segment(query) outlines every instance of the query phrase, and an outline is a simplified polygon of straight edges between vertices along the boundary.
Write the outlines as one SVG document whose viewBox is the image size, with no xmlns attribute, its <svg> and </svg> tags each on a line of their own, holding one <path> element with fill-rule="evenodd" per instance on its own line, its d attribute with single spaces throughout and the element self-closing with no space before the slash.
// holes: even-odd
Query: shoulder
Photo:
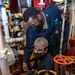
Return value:
<svg viewBox="0 0 75 75">
<path fill-rule="evenodd" d="M 49 52 L 47 52 L 46 55 L 46 59 L 50 59 L 53 60 L 53 58 Z"/>
<path fill-rule="evenodd" d="M 32 27 L 30 27 L 28 28 L 26 33 L 29 34 L 33 34 L 34 33 L 34 29 L 33 31 Z"/>
<path fill-rule="evenodd" d="M 56 6 L 52 4 L 53 5 L 51 5 L 47 8 L 42 11 L 45 15 L 45 16 L 49 18 L 50 17 L 53 15 L 56 15 L 54 16 L 58 15 L 58 17 L 60 13 L 61 15 L 61 13 L 60 9 Z"/>
<path fill-rule="evenodd" d="M 58 10 L 60 9 L 56 6 L 52 4 L 53 5 L 51 5 L 45 9 L 44 8 L 43 12 L 52 11 Z"/>
</svg>

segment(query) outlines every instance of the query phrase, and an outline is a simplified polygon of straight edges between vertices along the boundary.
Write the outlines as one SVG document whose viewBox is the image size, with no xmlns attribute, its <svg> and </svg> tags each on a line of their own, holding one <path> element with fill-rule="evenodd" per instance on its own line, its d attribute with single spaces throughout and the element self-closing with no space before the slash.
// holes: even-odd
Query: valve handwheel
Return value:
<svg viewBox="0 0 75 75">
<path fill-rule="evenodd" d="M 55 71 L 51 70 L 41 70 L 37 72 L 37 75 L 42 75 L 40 74 L 45 72 L 45 74 L 43 75 L 51 75 L 48 73 L 52 73 L 53 75 L 57 75 L 57 73 Z"/>
<path fill-rule="evenodd" d="M 69 65 L 73 63 L 73 59 L 68 56 L 60 55 L 58 55 L 54 57 L 55 64 L 56 63 L 62 65 Z"/>
</svg>

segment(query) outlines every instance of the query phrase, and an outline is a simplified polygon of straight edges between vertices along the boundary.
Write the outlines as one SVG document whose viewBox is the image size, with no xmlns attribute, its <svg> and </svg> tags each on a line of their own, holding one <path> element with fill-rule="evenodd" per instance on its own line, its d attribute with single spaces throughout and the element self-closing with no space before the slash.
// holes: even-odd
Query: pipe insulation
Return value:
<svg viewBox="0 0 75 75">
<path fill-rule="evenodd" d="M 8 40 L 5 41 L 8 43 L 19 42 L 24 40 L 24 37 L 21 37 L 17 38 L 11 38 Z"/>
<path fill-rule="evenodd" d="M 2 54 L 2 56 L 0 56 L 0 63 L 0 67 L 2 75 L 10 75 L 10 72 L 8 63 L 6 59 L 2 57 L 5 56 L 4 50 L 5 50 L 4 40 L 2 34 L 2 30 L 0 25 L 0 55 Z"/>
<path fill-rule="evenodd" d="M 9 39 L 10 38 L 9 33 L 8 22 L 8 18 L 6 12 L 6 8 L 5 7 L 1 7 L 1 11 L 2 17 L 1 15 L 2 21 L 2 23 L 4 27 L 5 39 Z"/>
</svg>

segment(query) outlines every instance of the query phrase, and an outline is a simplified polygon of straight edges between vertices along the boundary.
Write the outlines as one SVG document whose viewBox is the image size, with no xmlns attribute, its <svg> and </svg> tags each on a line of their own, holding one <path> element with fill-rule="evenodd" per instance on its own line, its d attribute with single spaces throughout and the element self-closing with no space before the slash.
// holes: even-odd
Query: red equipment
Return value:
<svg viewBox="0 0 75 75">
<path fill-rule="evenodd" d="M 75 56 L 75 38 L 72 38 L 70 39 L 69 40 L 70 47 L 67 51 L 67 55 L 70 56 Z"/>
<path fill-rule="evenodd" d="M 74 73 L 75 75 L 75 38 L 71 38 L 70 40 L 69 38 L 69 42 L 70 46 L 68 50 L 67 48 L 67 55 L 70 56 L 73 60 L 73 64 L 70 66 L 68 67 L 67 65 L 67 70 L 71 72 L 70 73 L 69 75 L 72 73 Z"/>
<path fill-rule="evenodd" d="M 39 6 L 40 0 L 33 0 L 32 3 L 33 3 L 33 7 L 34 7 L 39 10 L 43 10 L 43 9 L 48 7 L 48 6 L 52 4 L 52 0 L 44 0 L 42 1 L 46 4 L 45 5 L 41 5 L 41 8 L 39 8 Z"/>
<path fill-rule="evenodd" d="M 18 3 L 17 0 L 11 0 L 10 3 L 10 9 L 11 13 L 15 13 L 16 5 L 17 7 Z"/>
<path fill-rule="evenodd" d="M 47 7 L 52 4 L 52 0 L 46 0 L 44 1 L 46 5 L 46 7 Z"/>
</svg>

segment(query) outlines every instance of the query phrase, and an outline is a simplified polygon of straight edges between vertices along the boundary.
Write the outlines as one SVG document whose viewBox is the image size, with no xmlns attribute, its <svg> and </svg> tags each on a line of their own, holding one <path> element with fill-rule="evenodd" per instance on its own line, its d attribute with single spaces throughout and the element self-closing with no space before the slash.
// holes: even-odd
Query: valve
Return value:
<svg viewBox="0 0 75 75">
<path fill-rule="evenodd" d="M 42 73 L 47 72 L 43 75 L 51 75 L 48 73 L 51 73 L 55 75 L 57 75 L 57 73 L 55 71 L 51 70 L 41 70 L 37 72 L 37 75 L 40 75 Z"/>
<path fill-rule="evenodd" d="M 62 65 L 69 65 L 73 63 L 73 59 L 68 56 L 60 55 L 58 55 L 54 57 L 55 64 L 56 63 Z"/>
<path fill-rule="evenodd" d="M 24 21 L 21 15 L 16 13 L 11 17 L 9 19 L 9 23 L 11 26 L 13 30 L 13 31 L 17 32 L 21 30 L 23 27 L 24 29 Z"/>
</svg>

